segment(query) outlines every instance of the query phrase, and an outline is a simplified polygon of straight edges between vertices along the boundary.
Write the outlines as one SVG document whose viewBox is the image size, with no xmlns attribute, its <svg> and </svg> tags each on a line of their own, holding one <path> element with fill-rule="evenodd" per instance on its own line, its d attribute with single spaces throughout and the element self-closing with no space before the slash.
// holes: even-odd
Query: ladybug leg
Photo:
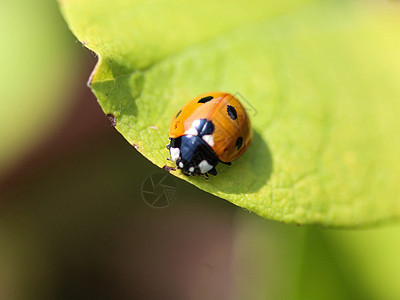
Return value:
<svg viewBox="0 0 400 300">
<path fill-rule="evenodd" d="M 187 176 L 191 176 L 192 174 L 186 172 L 181 169 L 180 169 L 182 173 L 183 174 Z"/>
<path fill-rule="evenodd" d="M 217 174 L 217 170 L 215 168 L 215 167 L 208 172 L 209 173 L 212 175 L 216 176 Z"/>
<path fill-rule="evenodd" d="M 172 161 L 172 159 L 168 157 L 165 158 L 169 161 Z"/>
<path fill-rule="evenodd" d="M 205 173 L 204 176 L 206 180 L 209 180 L 209 177 L 207 173 Z"/>
<path fill-rule="evenodd" d="M 233 164 L 231 162 L 227 162 L 219 161 L 222 163 L 226 165 L 230 165 L 229 166 Z"/>
<path fill-rule="evenodd" d="M 167 144 L 166 147 L 169 151 L 170 149 L 170 144 Z"/>
</svg>

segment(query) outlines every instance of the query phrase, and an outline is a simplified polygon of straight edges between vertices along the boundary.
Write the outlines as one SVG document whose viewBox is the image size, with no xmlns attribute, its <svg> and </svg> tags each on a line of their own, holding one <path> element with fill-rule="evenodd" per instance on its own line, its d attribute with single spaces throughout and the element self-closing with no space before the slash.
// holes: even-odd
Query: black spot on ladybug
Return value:
<svg viewBox="0 0 400 300">
<path fill-rule="evenodd" d="M 116 126 L 116 119 L 114 115 L 110 113 L 106 115 L 110 121 L 112 126 Z"/>
<path fill-rule="evenodd" d="M 165 165 L 164 164 L 163 169 L 169 172 L 172 171 L 176 171 L 176 168 Z"/>
<path fill-rule="evenodd" d="M 199 135 L 208 135 L 213 133 L 215 129 L 215 127 L 212 121 L 207 121 L 207 119 L 200 119 L 199 122 L 199 124 L 195 127 L 196 129 L 199 133 Z"/>
<path fill-rule="evenodd" d="M 175 118 L 176 118 L 181 114 L 182 110 L 181 110 L 176 114 Z"/>
<path fill-rule="evenodd" d="M 227 110 L 228 114 L 232 120 L 238 119 L 237 118 L 237 114 L 236 110 L 233 106 L 229 105 L 227 105 Z"/>
<path fill-rule="evenodd" d="M 238 151 L 241 147 L 243 143 L 243 138 L 241 137 L 239 137 L 236 142 L 236 147 Z"/>
<path fill-rule="evenodd" d="M 213 99 L 213 96 L 207 96 L 202 98 L 197 102 L 200 103 L 205 103 Z"/>
</svg>

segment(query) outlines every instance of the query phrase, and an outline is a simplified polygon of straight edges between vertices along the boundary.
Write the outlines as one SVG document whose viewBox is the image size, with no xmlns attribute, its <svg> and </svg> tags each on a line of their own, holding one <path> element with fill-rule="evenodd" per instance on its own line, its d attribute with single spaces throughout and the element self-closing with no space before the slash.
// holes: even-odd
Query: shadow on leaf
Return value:
<svg viewBox="0 0 400 300">
<path fill-rule="evenodd" d="M 254 193 L 260 190 L 268 181 L 271 175 L 273 168 L 272 156 L 268 146 L 264 140 L 258 132 L 254 130 L 254 135 L 252 144 L 244 155 L 236 161 L 232 163 L 232 166 L 228 166 L 220 164 L 217 167 L 218 175 L 210 178 L 207 182 L 203 177 L 193 177 L 191 181 L 201 188 L 205 189 L 210 192 L 221 192 L 229 194 L 241 194 Z"/>
</svg>

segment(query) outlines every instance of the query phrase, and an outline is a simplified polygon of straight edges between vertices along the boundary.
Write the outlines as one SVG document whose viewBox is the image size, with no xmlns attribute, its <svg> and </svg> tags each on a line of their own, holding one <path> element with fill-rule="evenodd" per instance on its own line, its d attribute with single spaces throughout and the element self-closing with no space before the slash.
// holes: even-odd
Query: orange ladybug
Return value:
<svg viewBox="0 0 400 300">
<path fill-rule="evenodd" d="M 219 162 L 229 165 L 235 160 L 239 158 L 247 149 L 251 143 L 253 135 L 249 118 L 245 109 L 238 99 L 229 93 L 219 92 L 213 92 L 198 96 L 187 103 L 175 114 L 170 123 L 169 134 L 170 144 L 166 145 L 170 152 L 171 159 L 184 174 L 189 175 L 204 175 L 208 178 L 207 173 L 217 175 L 216 167 Z"/>
</svg>

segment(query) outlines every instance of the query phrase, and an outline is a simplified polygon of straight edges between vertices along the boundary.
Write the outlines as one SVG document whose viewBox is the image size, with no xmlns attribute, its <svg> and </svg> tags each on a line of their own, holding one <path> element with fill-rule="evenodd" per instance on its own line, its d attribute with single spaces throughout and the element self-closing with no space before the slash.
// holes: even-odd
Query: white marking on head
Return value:
<svg viewBox="0 0 400 300">
<path fill-rule="evenodd" d="M 180 149 L 178 148 L 172 148 L 171 146 L 170 151 L 171 158 L 174 162 L 175 161 L 180 157 Z"/>
<path fill-rule="evenodd" d="M 194 172 L 194 167 L 190 167 L 189 170 L 189 172 Z"/>
<path fill-rule="evenodd" d="M 198 134 L 198 132 L 196 128 L 192 127 L 189 128 L 189 129 L 185 131 L 185 134 L 188 135 L 197 136 Z"/>
<path fill-rule="evenodd" d="M 192 123 L 192 127 L 197 128 L 200 124 L 200 119 L 196 119 L 198 120 L 194 120 Z"/>
<path fill-rule="evenodd" d="M 209 171 L 213 168 L 213 166 L 209 164 L 206 160 L 204 160 L 200 162 L 198 166 L 200 170 L 203 174 L 208 172 Z"/>
<path fill-rule="evenodd" d="M 181 162 L 179 162 L 179 167 L 182 169 L 184 166 L 185 165 Z"/>
<path fill-rule="evenodd" d="M 202 138 L 205 142 L 211 146 L 211 147 L 214 146 L 214 140 L 212 135 L 204 135 Z"/>
</svg>

